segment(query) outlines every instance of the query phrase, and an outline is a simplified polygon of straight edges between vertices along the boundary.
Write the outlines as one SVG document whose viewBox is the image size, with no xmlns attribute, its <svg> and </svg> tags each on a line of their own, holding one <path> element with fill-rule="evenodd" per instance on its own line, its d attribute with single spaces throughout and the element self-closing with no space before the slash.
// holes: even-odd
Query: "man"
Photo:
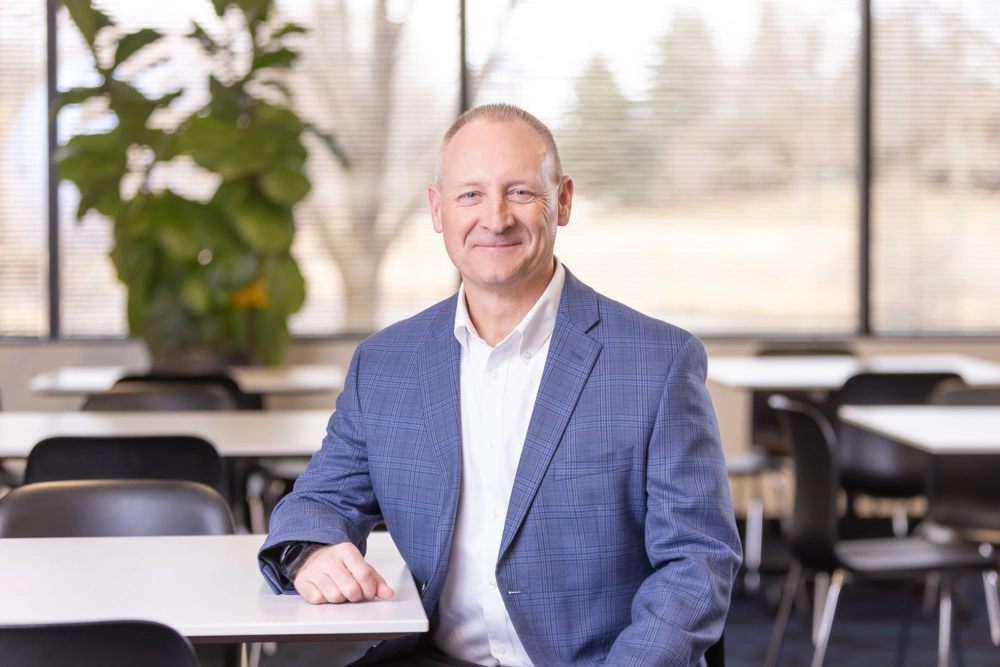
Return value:
<svg viewBox="0 0 1000 667">
<path fill-rule="evenodd" d="M 393 591 L 362 558 L 367 534 L 383 519 L 418 584 L 431 625 L 429 634 L 384 642 L 357 664 L 407 665 L 694 665 L 721 634 L 740 554 L 715 416 L 705 387 L 706 357 L 701 343 L 688 333 L 601 296 L 575 278 L 554 256 L 556 228 L 569 222 L 574 182 L 563 174 L 551 132 L 532 115 L 509 105 L 486 105 L 463 114 L 444 137 L 435 182 L 427 188 L 433 222 L 463 280 L 458 295 L 374 335 L 358 346 L 322 446 L 291 494 L 276 507 L 261 558 L 262 571 L 276 592 L 298 591 L 310 604 L 392 597 Z M 419 651 L 438 651 L 438 657 L 403 658 Z"/>
</svg>

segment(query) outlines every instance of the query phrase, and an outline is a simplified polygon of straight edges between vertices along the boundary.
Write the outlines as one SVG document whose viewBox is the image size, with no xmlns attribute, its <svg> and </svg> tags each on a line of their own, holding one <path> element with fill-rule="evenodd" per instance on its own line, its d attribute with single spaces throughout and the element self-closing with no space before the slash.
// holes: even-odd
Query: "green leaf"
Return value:
<svg viewBox="0 0 1000 667">
<path fill-rule="evenodd" d="M 240 249 L 237 241 L 222 247 L 218 246 L 211 261 L 205 268 L 205 281 L 212 292 L 213 300 L 219 305 L 225 305 L 229 300 L 230 292 L 250 282 L 256 274 L 258 263 L 257 253 L 253 251 Z"/>
<path fill-rule="evenodd" d="M 233 217 L 241 206 L 248 195 L 250 190 L 250 184 L 246 181 L 239 181 L 237 182 L 223 182 L 217 190 L 210 203 L 210 207 L 221 212 L 228 217 Z"/>
<path fill-rule="evenodd" d="M 257 70 L 272 67 L 282 67 L 286 68 L 291 66 L 298 54 L 286 48 L 281 48 L 277 50 L 260 54 L 253 58 L 252 70 Z"/>
<path fill-rule="evenodd" d="M 282 206 L 292 206 L 303 199 L 308 193 L 311 187 L 308 178 L 299 170 L 284 164 L 279 163 L 271 167 L 258 178 L 258 183 L 261 189 L 270 200 Z"/>
<path fill-rule="evenodd" d="M 258 126 L 285 132 L 291 137 L 296 137 L 308 126 L 290 109 L 278 107 L 262 101 L 257 104 L 255 111 L 255 120 Z"/>
<path fill-rule="evenodd" d="M 70 105 L 81 103 L 95 96 L 106 96 L 106 91 L 102 85 L 97 87 L 79 87 L 64 91 L 58 93 L 59 103 L 59 108 Z"/>
<path fill-rule="evenodd" d="M 270 297 L 269 308 L 285 317 L 299 310 L 304 303 L 306 292 L 305 281 L 293 257 L 287 253 L 281 253 L 271 257 L 267 267 L 266 278 L 267 290 Z"/>
<path fill-rule="evenodd" d="M 306 33 L 307 31 L 305 28 L 296 24 L 289 23 L 271 35 L 271 40 L 277 40 L 289 34 L 298 33 Z"/>
<path fill-rule="evenodd" d="M 240 140 L 240 132 L 234 125 L 214 116 L 196 117 L 191 120 L 178 137 L 180 149 L 188 154 L 201 166 L 211 171 L 218 171 L 219 162 L 226 159 L 226 155 L 233 150 Z"/>
<path fill-rule="evenodd" d="M 118 213 L 122 205 L 120 194 L 120 177 L 114 175 L 109 177 L 96 181 L 81 189 L 81 196 L 76 215 L 78 219 L 83 218 L 87 211 L 93 209 L 104 216 L 113 217 Z"/>
<path fill-rule="evenodd" d="M 250 129 L 239 131 L 240 139 L 229 150 L 214 156 L 215 162 L 214 170 L 218 172 L 225 180 L 233 180 L 263 171 L 268 163 L 278 154 L 281 148 L 280 143 L 269 138 L 263 134 Z"/>
<path fill-rule="evenodd" d="M 236 0 L 236 3 L 245 14 L 247 23 L 249 25 L 257 21 L 267 21 L 268 13 L 272 0 Z"/>
<path fill-rule="evenodd" d="M 262 251 L 287 251 L 291 245 L 293 233 L 293 222 L 290 210 L 273 204 L 258 193 L 252 191 L 236 210 L 232 219 L 234 226 L 242 238 L 253 247 Z"/>
<path fill-rule="evenodd" d="M 196 275 L 191 275 L 182 282 L 178 296 L 179 301 L 190 311 L 197 315 L 202 315 L 207 313 L 211 306 L 211 296 L 208 286 Z"/>
<path fill-rule="evenodd" d="M 337 159 L 343 168 L 350 169 L 350 161 L 346 153 L 336 140 L 335 137 L 320 130 L 312 124 L 306 124 L 305 129 L 311 132 L 317 137 L 325 143 L 331 152 Z"/>
<path fill-rule="evenodd" d="M 223 16 L 226 10 L 230 4 L 233 4 L 233 0 L 212 0 L 213 6 L 218 16 Z"/>
<path fill-rule="evenodd" d="M 100 11 L 92 7 L 90 0 L 62 0 L 71 17 L 92 50 L 94 49 L 94 42 L 97 34 L 103 27 L 114 25 L 110 18 Z"/>
<path fill-rule="evenodd" d="M 113 69 L 122 63 L 135 53 L 147 45 L 161 38 L 162 34 L 152 29 L 144 28 L 135 33 L 127 34 L 118 40 L 118 46 L 116 51 Z"/>
<path fill-rule="evenodd" d="M 193 262 L 204 245 L 202 241 L 202 235 L 186 201 L 168 190 L 161 196 L 156 198 L 147 205 L 145 215 L 151 216 L 155 238 L 168 257 L 177 262 Z"/>
<path fill-rule="evenodd" d="M 192 20 L 193 27 L 192 31 L 185 36 L 196 39 L 201 45 L 204 50 L 213 55 L 219 51 L 220 47 L 202 27 L 196 22 Z"/>
</svg>

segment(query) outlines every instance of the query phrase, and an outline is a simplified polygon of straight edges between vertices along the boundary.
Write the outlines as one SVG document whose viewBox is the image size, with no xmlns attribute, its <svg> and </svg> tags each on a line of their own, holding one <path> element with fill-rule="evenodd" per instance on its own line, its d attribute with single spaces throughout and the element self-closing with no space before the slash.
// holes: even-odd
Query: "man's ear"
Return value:
<svg viewBox="0 0 1000 667">
<path fill-rule="evenodd" d="M 441 218 L 441 196 L 437 189 L 436 185 L 432 183 L 428 185 L 427 191 L 433 225 L 434 230 L 438 233 L 442 233 L 443 229 Z"/>
<path fill-rule="evenodd" d="M 574 190 L 574 185 L 572 180 L 568 175 L 564 175 L 559 185 L 557 196 L 558 210 L 558 226 L 566 226 L 569 222 L 572 205 L 572 201 Z"/>
</svg>

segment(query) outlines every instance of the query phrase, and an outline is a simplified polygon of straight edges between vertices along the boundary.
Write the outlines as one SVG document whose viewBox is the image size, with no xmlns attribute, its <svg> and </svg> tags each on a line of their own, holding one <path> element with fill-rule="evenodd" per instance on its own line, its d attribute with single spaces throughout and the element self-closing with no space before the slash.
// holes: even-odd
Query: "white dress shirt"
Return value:
<svg viewBox="0 0 1000 667">
<path fill-rule="evenodd" d="M 439 649 L 449 655 L 484 666 L 533 667 L 508 616 L 496 580 L 496 567 L 512 487 L 545 364 L 565 279 L 565 270 L 556 259 L 556 270 L 547 288 L 515 330 L 493 348 L 480 338 L 468 314 L 464 286 L 460 287 L 454 332 L 462 347 L 460 367 L 461 388 L 462 462 L 460 496 L 449 565 L 439 604 L 439 624 L 433 638 Z"/>
</svg>

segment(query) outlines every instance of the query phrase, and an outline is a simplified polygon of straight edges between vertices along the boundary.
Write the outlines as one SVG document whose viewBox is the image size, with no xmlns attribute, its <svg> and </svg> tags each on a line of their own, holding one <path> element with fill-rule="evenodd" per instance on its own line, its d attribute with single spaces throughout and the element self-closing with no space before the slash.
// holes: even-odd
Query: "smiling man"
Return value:
<svg viewBox="0 0 1000 667">
<path fill-rule="evenodd" d="M 435 182 L 427 189 L 433 223 L 463 280 L 458 294 L 420 314 L 377 333 L 358 346 L 321 450 L 271 517 L 271 532 L 261 552 L 261 569 L 276 592 L 298 592 L 311 604 L 390 598 L 394 593 L 362 557 L 367 535 L 383 519 L 416 580 L 432 627 L 428 634 L 383 642 L 357 665 L 694 665 L 722 632 L 740 554 L 715 416 L 705 387 L 706 359 L 702 344 L 689 333 L 603 297 L 574 277 L 554 255 L 557 228 L 569 223 L 574 182 L 564 174 L 549 128 L 520 108 L 499 104 L 477 107 L 462 115 L 443 138 Z"/>
</svg>

